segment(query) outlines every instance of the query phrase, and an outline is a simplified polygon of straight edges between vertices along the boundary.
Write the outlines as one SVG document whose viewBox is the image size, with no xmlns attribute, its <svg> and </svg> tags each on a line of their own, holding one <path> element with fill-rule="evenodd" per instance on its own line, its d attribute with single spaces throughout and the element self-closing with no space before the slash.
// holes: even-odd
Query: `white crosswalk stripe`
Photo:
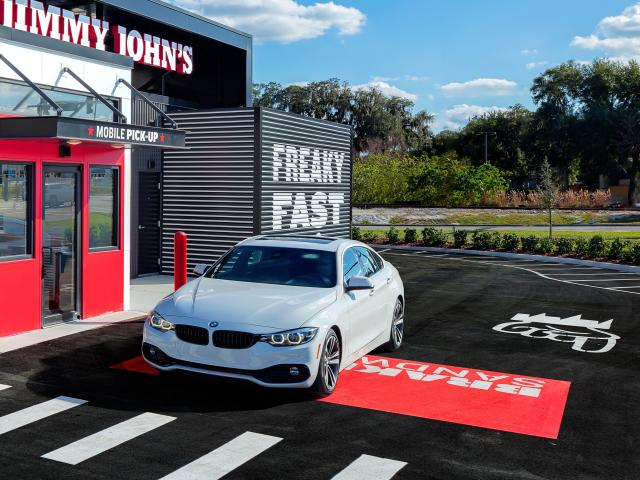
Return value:
<svg viewBox="0 0 640 480">
<path fill-rule="evenodd" d="M 282 438 L 250 432 L 246 432 L 218 448 L 166 476 L 161 480 L 190 480 L 201 479 L 214 480 L 222 477 L 271 447 L 281 441 Z"/>
<path fill-rule="evenodd" d="M 72 465 L 75 465 L 146 433 L 162 426 L 174 420 L 174 417 L 147 412 L 86 437 L 44 455 L 41 457 Z"/>
<path fill-rule="evenodd" d="M 5 390 L 11 388 L 11 386 L 10 385 L 0 384 L 0 391 Z"/>
<path fill-rule="evenodd" d="M 58 413 L 62 412 L 86 403 L 87 401 L 75 398 L 63 396 L 55 398 L 0 417 L 0 435 L 32 423 Z"/>
<path fill-rule="evenodd" d="M 387 480 L 391 478 L 408 463 L 395 460 L 367 455 L 362 455 L 343 470 L 333 477 L 333 480 L 367 480 L 371 479 L 382 480 Z"/>
</svg>

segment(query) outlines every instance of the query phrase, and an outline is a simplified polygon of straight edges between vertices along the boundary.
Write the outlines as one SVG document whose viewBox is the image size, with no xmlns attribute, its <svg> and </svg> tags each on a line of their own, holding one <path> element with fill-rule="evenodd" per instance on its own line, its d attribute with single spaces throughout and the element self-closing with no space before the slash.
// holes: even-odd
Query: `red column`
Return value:
<svg viewBox="0 0 640 480">
<path fill-rule="evenodd" d="M 174 236 L 174 289 L 177 290 L 187 282 L 187 236 L 185 232 L 177 231 Z"/>
</svg>

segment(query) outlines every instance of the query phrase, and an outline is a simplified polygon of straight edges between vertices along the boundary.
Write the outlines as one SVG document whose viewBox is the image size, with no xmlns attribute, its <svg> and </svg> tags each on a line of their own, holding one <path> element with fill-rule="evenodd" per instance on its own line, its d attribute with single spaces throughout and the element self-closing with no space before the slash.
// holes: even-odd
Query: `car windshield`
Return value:
<svg viewBox="0 0 640 480">
<path fill-rule="evenodd" d="M 336 266 L 335 253 L 308 249 L 303 249 L 248 245 L 237 247 L 230 252 L 210 271 L 208 276 L 219 279 L 248 282 L 284 285 L 320 288 L 330 288 L 336 286 Z"/>
</svg>

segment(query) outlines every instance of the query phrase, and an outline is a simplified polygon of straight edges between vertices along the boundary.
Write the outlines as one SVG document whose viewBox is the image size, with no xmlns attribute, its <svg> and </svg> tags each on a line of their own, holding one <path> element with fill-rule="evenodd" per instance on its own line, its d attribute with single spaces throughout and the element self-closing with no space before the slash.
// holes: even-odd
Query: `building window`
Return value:
<svg viewBox="0 0 640 480">
<path fill-rule="evenodd" d="M 48 116 L 56 114 L 55 110 L 29 86 L 21 82 L 7 79 L 0 79 L 0 113 L 16 116 Z M 62 116 L 67 117 L 109 122 L 116 121 L 115 114 L 105 105 L 90 94 L 63 89 L 58 87 L 39 86 L 47 95 L 63 109 Z M 114 97 L 106 99 L 118 109 L 119 103 Z"/>
<path fill-rule="evenodd" d="M 92 166 L 90 170 L 89 205 L 89 249 L 103 249 L 118 248 L 119 242 L 119 172 L 117 167 L 102 167 Z"/>
<path fill-rule="evenodd" d="M 32 235 L 33 227 L 32 204 L 32 168 L 29 164 L 5 162 L 0 161 L 0 260 L 10 259 L 14 257 L 32 256 Z"/>
</svg>

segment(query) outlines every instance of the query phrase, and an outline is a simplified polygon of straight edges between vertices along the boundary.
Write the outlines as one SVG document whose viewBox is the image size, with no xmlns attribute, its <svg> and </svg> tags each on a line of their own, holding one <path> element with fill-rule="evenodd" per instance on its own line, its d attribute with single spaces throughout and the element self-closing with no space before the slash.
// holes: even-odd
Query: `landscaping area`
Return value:
<svg viewBox="0 0 640 480">
<path fill-rule="evenodd" d="M 445 230 L 434 227 L 429 227 L 419 230 L 411 228 L 400 230 L 392 226 L 387 230 L 364 230 L 353 226 L 352 235 L 354 239 L 373 244 L 407 245 L 509 252 L 561 256 L 622 263 L 633 265 L 640 265 L 640 232 L 607 232 L 595 234 L 588 232 L 555 232 L 554 237 L 549 239 L 548 233 L 531 231 L 487 231 L 477 230 L 473 231 L 457 229 Z"/>
</svg>

